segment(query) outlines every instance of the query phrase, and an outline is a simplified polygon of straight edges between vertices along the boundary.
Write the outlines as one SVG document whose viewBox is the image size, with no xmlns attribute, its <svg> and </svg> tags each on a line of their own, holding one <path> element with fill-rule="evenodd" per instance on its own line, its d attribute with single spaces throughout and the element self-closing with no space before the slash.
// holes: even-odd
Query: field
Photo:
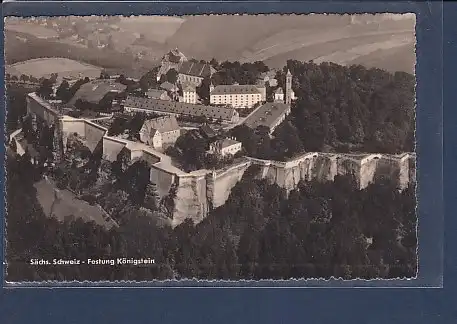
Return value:
<svg viewBox="0 0 457 324">
<path fill-rule="evenodd" d="M 140 16 L 136 17 L 121 17 L 119 22 L 116 25 L 125 32 L 130 32 L 130 34 L 144 34 L 145 38 L 159 43 L 163 43 L 176 32 L 184 21 L 184 19 L 177 17 L 155 16 Z"/>
<path fill-rule="evenodd" d="M 118 69 L 149 70 L 153 68 L 157 62 L 151 61 L 146 58 L 142 59 L 138 62 L 133 62 L 132 56 L 112 50 L 90 49 L 46 39 L 40 39 L 28 34 L 6 31 L 5 34 L 5 58 L 6 64 L 12 64 L 32 59 L 53 57 L 66 58 L 104 68 L 111 69 Z"/>
<path fill-rule="evenodd" d="M 30 34 L 38 38 L 50 38 L 57 37 L 58 33 L 54 30 L 37 24 L 25 24 L 18 21 L 8 21 L 8 23 L 5 23 L 5 30 L 28 34 Z"/>
<path fill-rule="evenodd" d="M 376 64 L 381 61 L 372 55 L 382 58 L 383 52 L 396 53 L 396 57 L 389 57 L 388 60 L 398 60 L 410 63 L 401 65 L 381 63 L 385 66 L 409 72 L 413 71 L 414 64 L 408 64 L 415 61 L 414 51 L 406 51 L 405 48 L 414 48 L 415 40 L 414 33 L 415 19 L 411 16 L 359 16 L 355 19 L 349 16 L 333 15 L 324 16 L 314 15 L 308 15 L 296 16 L 220 16 L 192 17 L 187 18 L 180 28 L 167 42 L 169 48 L 178 47 L 187 56 L 208 59 L 214 57 L 219 60 L 238 60 L 242 62 L 252 62 L 263 59 L 270 67 L 282 67 L 287 59 L 295 59 L 303 61 L 314 60 L 318 62 L 327 60 L 342 64 L 351 64 L 355 62 L 362 64 Z M 394 51 L 398 48 L 402 51 Z M 225 32 L 230 29 L 230 33 Z"/>
<path fill-rule="evenodd" d="M 71 77 L 73 78 L 88 77 L 92 78 L 100 76 L 101 68 L 69 59 L 63 58 L 41 58 L 37 59 L 33 59 L 13 64 L 5 67 L 6 73 L 19 76 L 23 74 L 30 76 L 34 76 L 35 78 L 48 77 L 53 73 L 58 73 L 58 77 Z"/>
</svg>

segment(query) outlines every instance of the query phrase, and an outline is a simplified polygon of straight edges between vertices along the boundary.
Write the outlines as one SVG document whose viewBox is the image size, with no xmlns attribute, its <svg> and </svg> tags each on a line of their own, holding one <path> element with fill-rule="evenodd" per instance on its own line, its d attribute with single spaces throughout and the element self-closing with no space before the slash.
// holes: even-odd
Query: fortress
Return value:
<svg viewBox="0 0 457 324">
<path fill-rule="evenodd" d="M 39 118 L 49 125 L 56 124 L 55 130 L 57 149 L 56 156 L 63 156 L 66 140 L 70 134 L 77 133 L 91 151 L 100 148 L 103 153 L 103 158 L 109 161 L 115 161 L 122 150 L 130 153 L 130 160 L 143 159 L 150 165 L 150 181 L 156 183 L 160 198 L 170 195 L 174 201 L 173 219 L 171 223 L 175 226 L 181 223 L 187 218 L 192 218 L 195 223 L 200 222 L 208 213 L 211 208 L 216 208 L 224 204 L 228 198 L 232 189 L 251 165 L 256 165 L 260 167 L 258 177 L 277 184 L 288 192 L 296 188 L 300 180 L 307 180 L 332 181 L 336 175 L 354 174 L 360 189 L 364 188 L 372 182 L 383 177 L 387 177 L 396 181 L 399 189 L 404 189 L 411 183 L 416 182 L 416 153 L 404 153 L 399 155 L 377 154 L 345 154 L 314 152 L 306 153 L 296 158 L 286 162 L 259 159 L 247 157 L 228 167 L 217 170 L 199 170 L 187 173 L 172 165 L 170 157 L 156 151 L 151 147 L 140 143 L 108 136 L 107 129 L 90 120 L 73 118 L 65 115 L 45 101 L 34 94 L 29 94 L 27 98 L 27 109 L 33 120 Z"/>
</svg>

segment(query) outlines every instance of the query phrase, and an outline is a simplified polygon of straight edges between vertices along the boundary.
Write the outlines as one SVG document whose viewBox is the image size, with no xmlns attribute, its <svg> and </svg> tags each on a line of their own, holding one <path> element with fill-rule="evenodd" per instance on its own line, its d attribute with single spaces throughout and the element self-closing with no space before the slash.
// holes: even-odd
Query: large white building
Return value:
<svg viewBox="0 0 457 324">
<path fill-rule="evenodd" d="M 215 87 L 211 86 L 210 93 L 210 105 L 225 105 L 230 106 L 234 108 L 252 108 L 256 104 L 262 102 L 262 93 L 256 85 L 219 85 Z"/>
<path fill-rule="evenodd" d="M 190 85 L 185 85 L 183 88 L 182 93 L 183 91 L 183 96 L 179 98 L 181 103 L 182 102 L 192 104 L 196 104 L 197 102 L 197 95 L 195 87 L 194 87 Z"/>
</svg>

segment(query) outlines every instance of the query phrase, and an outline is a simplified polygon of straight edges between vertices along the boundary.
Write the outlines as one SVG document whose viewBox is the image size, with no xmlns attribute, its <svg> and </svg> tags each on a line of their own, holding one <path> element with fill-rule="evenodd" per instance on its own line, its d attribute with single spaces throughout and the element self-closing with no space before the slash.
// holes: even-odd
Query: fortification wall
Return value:
<svg viewBox="0 0 457 324">
<path fill-rule="evenodd" d="M 180 224 L 187 218 L 191 218 L 196 224 L 206 217 L 208 210 L 208 206 L 206 196 L 206 181 L 205 176 L 182 176 L 177 178 L 177 189 L 175 201 L 175 206 L 172 225 L 175 226 Z"/>
<path fill-rule="evenodd" d="M 300 180 L 308 180 L 316 179 L 320 181 L 332 181 L 336 175 L 345 175 L 354 174 L 358 183 L 360 189 L 365 188 L 369 184 L 383 177 L 388 177 L 396 180 L 399 188 L 403 189 L 407 187 L 410 181 L 415 181 L 415 172 L 411 169 L 415 162 L 415 156 L 409 154 L 405 154 L 396 156 L 392 155 L 372 154 L 361 155 L 343 154 L 317 153 L 308 153 L 296 159 L 286 162 L 273 161 L 250 158 L 251 163 L 261 166 L 261 178 L 265 178 L 271 183 L 275 183 L 289 191 L 296 188 Z M 224 195 L 218 195 L 217 191 L 224 187 L 224 181 L 219 181 L 219 186 L 214 188 L 215 193 L 214 196 L 219 198 L 218 205 L 223 204 L 222 200 L 229 194 L 226 187 Z"/>
<path fill-rule="evenodd" d="M 98 145 L 101 141 L 107 130 L 103 127 L 97 124 L 93 123 L 89 121 L 85 121 L 84 126 L 85 124 L 85 130 L 84 128 L 85 133 L 84 137 L 85 137 L 86 144 L 92 152 L 93 152 Z"/>
<path fill-rule="evenodd" d="M 172 185 L 175 181 L 175 175 L 167 172 L 157 167 L 158 166 L 151 165 L 150 172 L 150 182 L 154 183 L 157 185 L 157 189 L 159 197 L 161 198 L 167 195 L 169 192 Z"/>
<path fill-rule="evenodd" d="M 120 152 L 126 145 L 127 144 L 123 142 L 113 138 L 107 137 L 103 137 L 102 142 L 103 140 L 103 151 L 102 158 L 111 162 L 112 162 L 116 161 L 117 157 Z"/>
<path fill-rule="evenodd" d="M 240 181 L 244 173 L 247 169 L 252 163 L 252 162 L 248 160 L 232 166 L 228 169 L 217 172 L 209 180 L 209 185 L 208 185 L 210 193 L 208 197 L 211 202 L 213 208 L 216 208 L 224 204 L 228 198 L 232 188 Z"/>
<path fill-rule="evenodd" d="M 27 113 L 35 115 L 39 118 L 44 121 L 49 125 L 51 125 L 57 122 L 59 118 L 59 113 L 51 107 L 49 103 L 44 100 L 33 93 L 29 93 L 26 98 L 27 106 Z"/>
</svg>

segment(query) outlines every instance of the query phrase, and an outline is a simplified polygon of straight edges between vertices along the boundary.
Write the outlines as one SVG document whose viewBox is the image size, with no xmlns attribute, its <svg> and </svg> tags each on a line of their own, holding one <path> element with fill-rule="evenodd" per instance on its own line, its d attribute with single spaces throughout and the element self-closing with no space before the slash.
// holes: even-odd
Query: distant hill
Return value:
<svg viewBox="0 0 457 324">
<path fill-rule="evenodd" d="M 88 77 L 93 78 L 99 76 L 102 69 L 98 67 L 73 60 L 65 58 L 41 58 L 37 59 L 33 59 L 5 66 L 5 72 L 18 77 L 23 74 L 28 76 L 32 76 L 38 79 L 42 77 L 48 78 L 53 73 L 58 73 L 59 77 L 80 78 Z"/>
<path fill-rule="evenodd" d="M 319 15 L 259 16 L 197 16 L 187 17 L 175 34 L 166 41 L 165 46 L 169 48 L 178 47 L 186 56 L 209 60 L 214 57 L 218 60 L 239 60 L 243 62 L 251 62 L 262 59 L 271 67 L 282 67 L 287 59 L 294 59 L 305 61 L 328 57 L 336 63 L 345 64 L 359 63 L 367 65 L 381 63 L 391 69 L 412 72 L 415 60 L 414 51 L 407 51 L 406 48 L 413 48 L 415 43 L 414 32 L 415 21 L 413 16 L 371 15 L 364 16 L 334 15 L 323 16 Z M 388 65 L 388 60 L 396 60 L 405 61 L 403 65 L 393 63 Z M 390 53 L 387 59 L 381 59 L 384 52 Z"/>
<path fill-rule="evenodd" d="M 110 32 L 116 50 L 90 49 L 68 43 L 39 39 L 29 34 L 6 31 L 6 59 L 8 64 L 33 58 L 56 56 L 70 58 L 106 68 L 129 70 L 133 64 L 143 66 L 140 71 L 147 70 L 151 66 L 156 65 L 164 53 L 177 47 L 189 58 L 209 60 L 215 57 L 219 62 L 224 60 L 246 62 L 263 61 L 272 68 L 281 68 L 289 58 L 301 61 L 312 60 L 316 62 L 329 61 L 343 65 L 358 64 L 395 71 L 413 72 L 415 59 L 414 47 L 415 43 L 414 31 L 415 20 L 413 15 L 396 15 L 388 14 L 366 15 L 327 15 L 313 14 L 309 15 L 262 15 L 248 16 L 220 15 L 169 17 L 152 16 L 124 17 L 115 21 L 105 22 L 101 25 L 118 29 Z M 141 63 L 134 63 L 130 53 L 142 53 Z M 82 24 L 93 31 L 95 22 L 87 21 Z"/>
<path fill-rule="evenodd" d="M 5 60 L 6 64 L 12 64 L 38 58 L 60 57 L 82 62 L 104 68 L 129 69 L 136 68 L 137 66 L 144 67 L 145 70 L 149 70 L 153 67 L 159 63 L 145 59 L 135 62 L 132 55 L 118 52 L 113 50 L 101 49 L 90 49 L 82 47 L 73 46 L 69 44 L 62 43 L 52 40 L 40 39 L 29 34 L 15 32 L 9 31 L 5 31 Z"/>
</svg>

